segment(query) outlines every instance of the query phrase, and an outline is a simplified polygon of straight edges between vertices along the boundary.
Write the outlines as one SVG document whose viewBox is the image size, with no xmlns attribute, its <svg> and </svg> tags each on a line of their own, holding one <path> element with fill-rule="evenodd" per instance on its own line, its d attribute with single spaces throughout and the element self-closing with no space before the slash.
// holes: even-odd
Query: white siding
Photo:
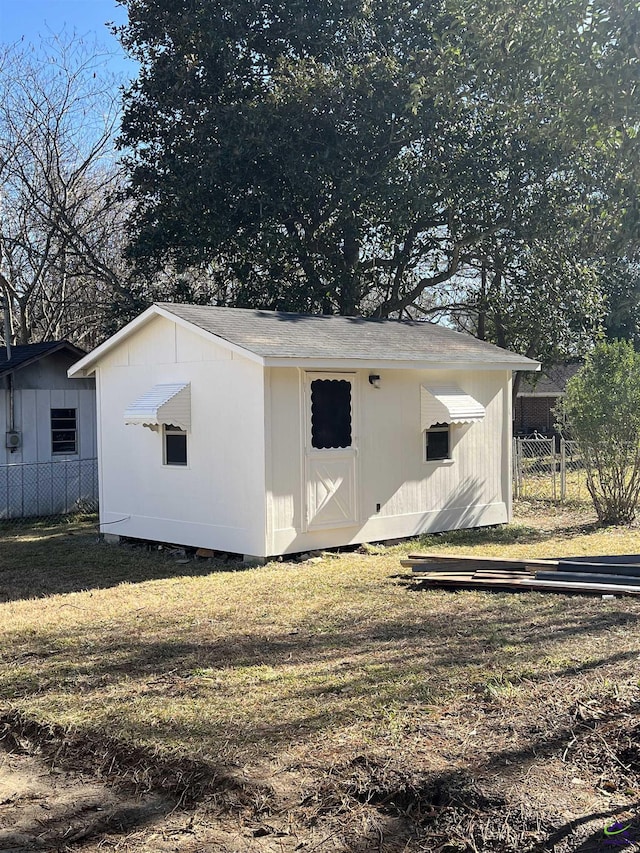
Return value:
<svg viewBox="0 0 640 853">
<path fill-rule="evenodd" d="M 294 369 L 271 368 L 268 386 L 270 390 L 268 445 L 271 455 L 267 506 L 270 514 L 270 554 L 406 536 L 422 532 L 505 522 L 510 514 L 509 450 L 510 426 L 508 371 L 479 372 L 390 370 L 383 372 L 380 390 L 368 384 L 368 371 L 360 371 L 357 380 L 359 422 L 353 426 L 358 439 L 358 464 L 360 523 L 352 528 L 301 534 L 303 507 L 302 454 L 304 425 L 301 415 L 301 372 Z M 453 460 L 442 463 L 424 461 L 424 437 L 420 422 L 420 387 L 431 383 L 454 382 L 486 407 L 486 417 L 478 423 L 451 426 Z"/>
<path fill-rule="evenodd" d="M 304 445 L 303 430 L 305 425 L 303 409 L 303 388 L 301 380 L 301 372 L 294 368 L 268 368 L 268 386 L 270 393 L 270 421 L 267 427 L 267 455 L 270 460 L 267 505 L 270 510 L 270 519 L 274 540 L 268 544 L 273 553 L 274 542 L 294 538 L 303 526 L 303 503 L 304 487 L 303 478 L 304 462 L 303 451 Z"/>
<path fill-rule="evenodd" d="M 265 511 L 264 396 L 262 368 L 158 316 L 99 362 L 101 466 L 101 523 L 103 532 L 264 556 L 265 552 Z M 191 382 L 191 428 L 188 434 L 188 466 L 163 466 L 162 432 L 124 423 L 125 407 L 154 385 L 165 382 Z"/>
</svg>

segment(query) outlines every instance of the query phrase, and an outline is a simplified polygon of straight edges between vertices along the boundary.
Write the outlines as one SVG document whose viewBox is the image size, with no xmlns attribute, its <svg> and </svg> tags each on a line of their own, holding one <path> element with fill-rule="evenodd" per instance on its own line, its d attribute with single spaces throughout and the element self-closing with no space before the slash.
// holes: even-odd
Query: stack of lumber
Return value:
<svg viewBox="0 0 640 853">
<path fill-rule="evenodd" d="M 560 560 L 518 560 L 499 558 L 467 556 L 445 556 L 433 554 L 413 554 L 400 562 L 403 567 L 411 568 L 423 586 L 443 588 L 470 588 L 567 592 L 640 595 L 640 558 L 636 555 L 612 558 L 602 557 Z"/>
</svg>

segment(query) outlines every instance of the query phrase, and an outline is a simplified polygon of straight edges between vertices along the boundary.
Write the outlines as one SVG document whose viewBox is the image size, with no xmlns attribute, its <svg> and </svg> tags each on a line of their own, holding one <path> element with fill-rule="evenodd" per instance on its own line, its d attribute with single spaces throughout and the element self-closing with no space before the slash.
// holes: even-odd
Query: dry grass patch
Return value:
<svg viewBox="0 0 640 853">
<path fill-rule="evenodd" d="M 640 782 L 637 711 L 640 650 L 640 602 L 634 599 L 476 592 L 413 591 L 410 576 L 399 569 L 400 554 L 420 550 L 535 557 L 640 552 L 638 530 L 597 530 L 589 513 L 525 506 L 516 525 L 501 529 L 445 534 L 367 554 L 328 555 L 319 563 L 274 563 L 254 569 L 206 561 L 180 565 L 160 552 L 105 546 L 88 530 L 39 530 L 4 540 L 0 555 L 1 699 L 8 727 L 35 743 L 48 726 L 50 758 L 60 742 L 76 763 L 90 756 L 104 773 L 197 800 L 204 815 L 215 793 L 218 821 L 238 820 L 247 849 L 290 849 L 331 837 L 324 849 L 532 849 L 559 833 L 555 849 L 572 849 L 570 822 L 593 811 L 627 807 Z M 219 850 L 246 849 L 220 842 Z M 267 829 L 253 838 L 255 824 Z"/>
</svg>

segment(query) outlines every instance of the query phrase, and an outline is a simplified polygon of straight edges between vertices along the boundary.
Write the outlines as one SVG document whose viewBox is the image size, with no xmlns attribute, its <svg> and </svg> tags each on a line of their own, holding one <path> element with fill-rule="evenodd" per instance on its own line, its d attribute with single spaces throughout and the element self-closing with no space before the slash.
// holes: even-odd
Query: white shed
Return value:
<svg viewBox="0 0 640 853">
<path fill-rule="evenodd" d="M 511 517 L 511 371 L 539 369 L 536 362 L 435 324 L 157 303 L 72 367 L 70 377 L 96 376 L 97 390 L 101 530 L 105 533 L 221 550 L 261 557 L 503 522 Z"/>
</svg>

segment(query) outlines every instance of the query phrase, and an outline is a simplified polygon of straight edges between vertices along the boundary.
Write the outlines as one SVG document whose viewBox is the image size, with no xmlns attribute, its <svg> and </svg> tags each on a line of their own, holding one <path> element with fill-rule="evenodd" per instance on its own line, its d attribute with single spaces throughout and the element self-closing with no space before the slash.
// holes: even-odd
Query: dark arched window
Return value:
<svg viewBox="0 0 640 853">
<path fill-rule="evenodd" d="M 352 442 L 351 403 L 351 382 L 346 380 L 326 379 L 317 379 L 311 382 L 311 431 L 312 447 L 319 449 L 344 448 L 350 447 Z"/>
</svg>

